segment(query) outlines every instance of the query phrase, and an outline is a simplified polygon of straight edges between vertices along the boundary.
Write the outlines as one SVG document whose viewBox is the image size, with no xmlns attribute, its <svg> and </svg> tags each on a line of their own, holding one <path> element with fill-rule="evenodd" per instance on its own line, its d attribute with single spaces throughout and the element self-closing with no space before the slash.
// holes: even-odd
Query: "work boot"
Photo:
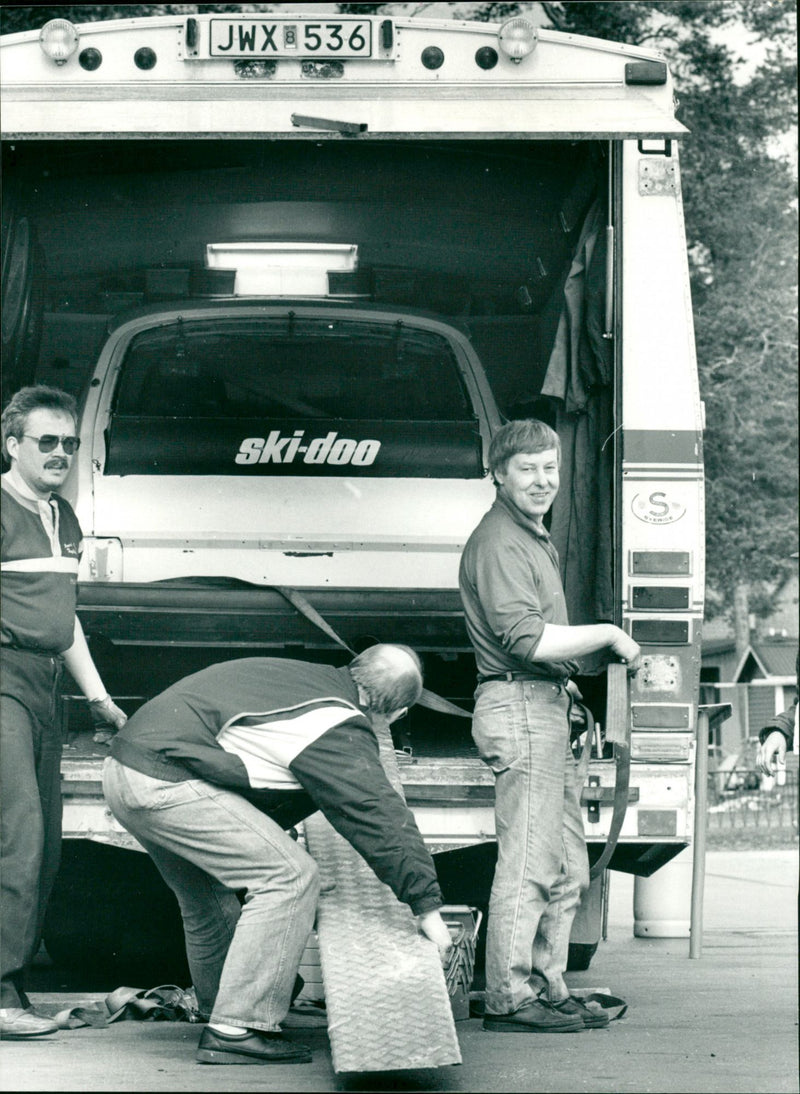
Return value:
<svg viewBox="0 0 800 1094">
<path fill-rule="evenodd" d="M 544 1000 L 538 999 L 512 1013 L 502 1014 L 485 1013 L 482 1029 L 494 1032 L 545 1033 L 562 1033 L 579 1032 L 586 1028 L 582 1018 L 576 1015 L 562 1014 L 554 1007 Z"/>
<path fill-rule="evenodd" d="M 50 1018 L 42 1016 L 21 1008 L 2 1008 L 0 1012 L 0 1040 L 22 1040 L 56 1033 L 59 1028 L 56 1022 Z"/>
<path fill-rule="evenodd" d="M 246 1029 L 239 1034 L 222 1033 L 207 1026 L 202 1033 L 196 1055 L 197 1062 L 208 1064 L 295 1064 L 311 1062 L 311 1051 L 307 1046 L 289 1040 L 283 1033 Z"/>
</svg>

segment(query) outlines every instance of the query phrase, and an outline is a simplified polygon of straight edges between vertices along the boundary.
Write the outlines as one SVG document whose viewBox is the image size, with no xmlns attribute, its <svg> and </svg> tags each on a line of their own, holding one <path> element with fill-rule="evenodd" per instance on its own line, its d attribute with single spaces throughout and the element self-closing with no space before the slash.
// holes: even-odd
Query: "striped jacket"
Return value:
<svg viewBox="0 0 800 1094">
<path fill-rule="evenodd" d="M 380 760 L 377 740 L 359 703 L 357 689 L 347 669 L 278 658 L 245 658 L 216 664 L 183 679 L 141 707 L 112 740 L 111 753 L 119 762 L 154 777 L 177 782 L 196 777 L 241 794 L 286 829 L 320 809 L 336 830 L 350 842 L 376 873 L 416 915 L 440 907 L 442 900 L 434 866 L 409 808 L 389 783 Z"/>
<path fill-rule="evenodd" d="M 0 481 L 2 488 L 0 559 L 2 582 L 0 589 L 0 639 L 2 645 L 51 654 L 59 654 L 73 646 L 74 634 L 78 569 L 82 548 L 82 535 L 78 521 L 68 502 L 57 494 L 51 495 L 51 503 L 30 499 L 19 493 L 4 475 Z"/>
</svg>

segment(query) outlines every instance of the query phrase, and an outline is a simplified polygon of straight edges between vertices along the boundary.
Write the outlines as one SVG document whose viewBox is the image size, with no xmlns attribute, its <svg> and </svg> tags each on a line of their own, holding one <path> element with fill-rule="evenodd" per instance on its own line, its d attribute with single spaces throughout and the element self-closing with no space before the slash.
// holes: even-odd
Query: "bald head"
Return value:
<svg viewBox="0 0 800 1094">
<path fill-rule="evenodd" d="M 390 716 L 401 710 L 408 708 L 418 701 L 422 691 L 422 667 L 418 656 L 410 647 L 390 644 L 377 644 L 360 653 L 348 667 L 353 679 L 366 695 L 370 711 L 386 716 Z"/>
</svg>

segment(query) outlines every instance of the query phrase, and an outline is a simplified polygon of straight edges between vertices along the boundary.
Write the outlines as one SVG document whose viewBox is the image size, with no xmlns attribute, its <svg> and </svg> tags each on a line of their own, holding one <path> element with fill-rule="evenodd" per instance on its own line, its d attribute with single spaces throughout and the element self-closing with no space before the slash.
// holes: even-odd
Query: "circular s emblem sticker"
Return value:
<svg viewBox="0 0 800 1094">
<path fill-rule="evenodd" d="M 634 516 L 644 522 L 655 525 L 669 524 L 680 520 L 686 511 L 686 507 L 683 503 L 671 498 L 666 492 L 658 490 L 647 495 L 641 494 L 635 494 L 631 506 Z"/>
</svg>

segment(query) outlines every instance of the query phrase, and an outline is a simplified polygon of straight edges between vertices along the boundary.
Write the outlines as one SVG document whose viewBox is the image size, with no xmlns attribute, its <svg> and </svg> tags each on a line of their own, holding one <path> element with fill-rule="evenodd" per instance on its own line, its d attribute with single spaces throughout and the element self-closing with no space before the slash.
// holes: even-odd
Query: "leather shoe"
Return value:
<svg viewBox="0 0 800 1094">
<path fill-rule="evenodd" d="M 19 1008 L 2 1008 L 0 1012 L 0 1040 L 21 1040 L 56 1033 L 59 1028 L 56 1022 L 50 1018 L 36 1014 L 32 1011 Z"/>
<path fill-rule="evenodd" d="M 544 1000 L 536 1000 L 514 1012 L 503 1014 L 485 1013 L 482 1029 L 494 1032 L 546 1033 L 563 1033 L 578 1032 L 586 1028 L 581 1017 L 561 1013 L 554 1007 Z"/>
<path fill-rule="evenodd" d="M 308 1046 L 291 1041 L 283 1033 L 246 1029 L 240 1034 L 224 1034 L 207 1026 L 202 1033 L 196 1055 L 197 1062 L 209 1064 L 295 1064 L 311 1062 L 311 1052 Z"/>
<path fill-rule="evenodd" d="M 564 1000 L 550 1005 L 554 1007 L 559 1013 L 580 1018 L 583 1022 L 585 1028 L 604 1028 L 609 1026 L 610 1016 L 600 1009 L 589 1008 L 579 997 L 569 996 Z"/>
</svg>

